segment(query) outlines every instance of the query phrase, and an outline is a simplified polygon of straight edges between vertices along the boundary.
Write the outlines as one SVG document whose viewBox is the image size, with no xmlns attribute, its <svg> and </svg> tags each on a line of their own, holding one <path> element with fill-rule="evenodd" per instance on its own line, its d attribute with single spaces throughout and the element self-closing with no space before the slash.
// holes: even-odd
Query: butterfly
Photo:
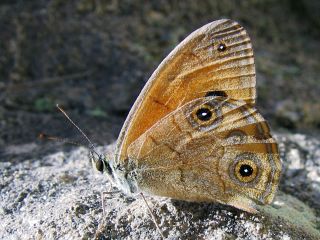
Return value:
<svg viewBox="0 0 320 240">
<path fill-rule="evenodd" d="M 256 212 L 256 204 L 271 204 L 278 186 L 281 169 L 281 162 L 276 141 L 272 136 L 267 122 L 255 107 L 256 97 L 256 76 L 252 44 L 246 30 L 235 21 L 223 19 L 209 23 L 190 34 L 165 58 L 152 75 L 141 92 L 130 111 L 119 135 L 114 158 L 110 160 L 105 159 L 95 162 L 97 170 L 106 173 L 121 190 L 130 195 L 142 192 L 191 202 L 217 202 L 229 205 L 252 213 Z"/>
</svg>

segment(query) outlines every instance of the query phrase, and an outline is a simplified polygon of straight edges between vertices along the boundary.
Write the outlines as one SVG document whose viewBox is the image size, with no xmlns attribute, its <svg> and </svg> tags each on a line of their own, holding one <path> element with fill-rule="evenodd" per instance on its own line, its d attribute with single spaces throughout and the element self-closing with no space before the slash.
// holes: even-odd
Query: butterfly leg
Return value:
<svg viewBox="0 0 320 240">
<path fill-rule="evenodd" d="M 162 238 L 162 239 L 166 239 L 165 238 L 159 226 L 153 213 L 152 212 L 152 211 L 145 198 L 144 194 L 141 191 L 140 196 L 141 194 L 142 198 L 146 205 L 149 212 L 156 227 L 158 231 Z"/>
<path fill-rule="evenodd" d="M 94 239 L 101 239 L 101 235 L 103 231 L 103 227 L 105 226 L 106 213 L 105 206 L 105 199 L 111 199 L 112 197 L 113 194 L 121 192 L 120 190 L 114 191 L 110 191 L 112 190 L 112 186 L 110 186 L 108 190 L 109 191 L 102 191 L 101 194 L 101 203 L 103 212 L 101 221 L 100 221 L 96 231 L 95 234 Z M 111 195 L 111 198 L 110 197 Z"/>
<path fill-rule="evenodd" d="M 122 190 L 111 191 L 112 187 L 111 185 L 108 191 L 105 191 L 101 192 L 101 203 L 103 211 L 103 218 L 107 217 L 106 216 L 105 205 L 105 199 L 108 198 L 106 199 L 111 199 L 113 194 L 120 193 L 121 191 Z"/>
</svg>

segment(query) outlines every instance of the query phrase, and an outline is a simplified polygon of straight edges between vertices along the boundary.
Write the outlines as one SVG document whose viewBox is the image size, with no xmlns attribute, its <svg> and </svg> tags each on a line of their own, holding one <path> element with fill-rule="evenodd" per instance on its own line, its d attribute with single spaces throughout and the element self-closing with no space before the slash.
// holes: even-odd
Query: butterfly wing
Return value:
<svg viewBox="0 0 320 240">
<path fill-rule="evenodd" d="M 158 121 L 176 109 L 188 102 L 206 95 L 216 95 L 227 96 L 233 99 L 243 100 L 249 103 L 254 103 L 256 98 L 255 79 L 255 70 L 252 45 L 249 37 L 245 29 L 236 22 L 231 20 L 220 20 L 209 23 L 192 33 L 173 50 L 163 61 L 152 75 L 145 86 L 137 99 L 128 116 L 121 131 L 118 141 L 116 155 L 116 162 L 126 161 L 127 157 L 127 147 Z"/>
<path fill-rule="evenodd" d="M 216 201 L 249 211 L 254 213 L 254 202 L 259 202 L 264 204 L 271 203 L 278 185 L 281 166 L 276 141 L 271 137 L 269 127 L 263 118 L 254 107 L 244 101 L 221 97 L 212 97 L 208 96 L 191 101 L 177 109 L 159 121 L 132 143 L 128 149 L 128 157 L 130 165 L 134 166 L 133 170 L 128 174 L 130 182 L 134 182 L 138 189 L 151 194 L 192 201 Z"/>
</svg>

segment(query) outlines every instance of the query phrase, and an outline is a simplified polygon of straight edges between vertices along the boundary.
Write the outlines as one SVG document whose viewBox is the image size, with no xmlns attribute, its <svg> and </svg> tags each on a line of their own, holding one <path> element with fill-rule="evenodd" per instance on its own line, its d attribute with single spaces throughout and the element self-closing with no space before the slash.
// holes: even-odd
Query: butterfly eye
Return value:
<svg viewBox="0 0 320 240">
<path fill-rule="evenodd" d="M 254 161 L 247 159 L 249 160 L 244 159 L 246 160 L 241 160 L 238 162 L 237 163 L 234 169 L 235 173 L 234 173 L 238 180 L 242 182 L 247 183 L 252 182 L 256 177 L 258 173 L 258 168 Z"/>
<path fill-rule="evenodd" d="M 217 50 L 220 52 L 221 52 L 225 51 L 227 47 L 226 46 L 224 43 L 220 43 L 218 46 Z"/>
<path fill-rule="evenodd" d="M 203 108 L 199 108 L 196 112 L 196 115 L 199 120 L 202 121 L 207 121 L 211 119 L 212 115 L 212 113 L 210 109 L 205 107 L 201 107 Z"/>
<path fill-rule="evenodd" d="M 99 172 L 103 172 L 104 167 L 103 163 L 101 159 L 99 159 L 95 162 L 95 166 L 96 168 Z"/>
</svg>

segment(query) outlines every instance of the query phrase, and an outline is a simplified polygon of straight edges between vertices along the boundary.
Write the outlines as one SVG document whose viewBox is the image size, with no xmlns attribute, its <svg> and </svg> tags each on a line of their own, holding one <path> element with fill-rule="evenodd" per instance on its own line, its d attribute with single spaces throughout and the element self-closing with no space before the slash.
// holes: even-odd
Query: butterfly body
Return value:
<svg viewBox="0 0 320 240">
<path fill-rule="evenodd" d="M 149 194 L 196 202 L 218 202 L 231 205 L 254 213 L 255 203 L 269 204 L 272 200 L 279 182 L 281 166 L 277 145 L 271 134 L 267 123 L 254 106 L 256 94 L 253 52 L 250 39 L 245 30 L 236 22 L 229 20 L 220 20 L 208 24 L 192 33 L 170 53 L 153 74 L 139 96 L 130 112 L 119 136 L 115 158 L 105 163 L 108 167 L 108 173 L 122 190 L 130 194 L 145 192 Z"/>
</svg>

